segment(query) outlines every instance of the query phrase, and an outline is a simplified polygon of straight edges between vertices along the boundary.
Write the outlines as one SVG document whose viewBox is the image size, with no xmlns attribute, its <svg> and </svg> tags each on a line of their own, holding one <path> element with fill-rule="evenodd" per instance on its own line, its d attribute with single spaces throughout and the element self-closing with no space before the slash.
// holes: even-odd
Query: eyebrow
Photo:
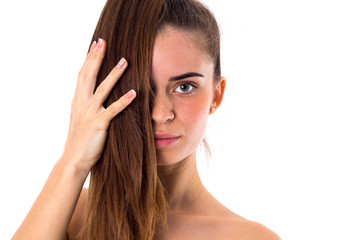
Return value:
<svg viewBox="0 0 360 240">
<path fill-rule="evenodd" d="M 169 81 L 176 81 L 187 78 L 192 77 L 203 77 L 205 76 L 199 73 L 193 72 L 190 72 L 176 76 L 174 76 L 170 77 Z"/>
</svg>

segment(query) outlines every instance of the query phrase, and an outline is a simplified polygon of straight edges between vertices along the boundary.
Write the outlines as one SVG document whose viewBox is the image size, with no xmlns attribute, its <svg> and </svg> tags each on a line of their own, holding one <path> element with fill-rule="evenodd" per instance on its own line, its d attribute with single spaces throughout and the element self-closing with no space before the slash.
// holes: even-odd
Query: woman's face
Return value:
<svg viewBox="0 0 360 240">
<path fill-rule="evenodd" d="M 158 165 L 165 165 L 177 163 L 192 154 L 196 154 L 196 150 L 203 138 L 207 122 L 216 92 L 213 79 L 214 66 L 212 62 L 197 45 L 198 38 L 196 34 L 167 26 L 155 38 L 153 53 L 151 78 L 155 87 L 155 102 L 152 111 L 153 128 L 154 128 Z"/>
</svg>

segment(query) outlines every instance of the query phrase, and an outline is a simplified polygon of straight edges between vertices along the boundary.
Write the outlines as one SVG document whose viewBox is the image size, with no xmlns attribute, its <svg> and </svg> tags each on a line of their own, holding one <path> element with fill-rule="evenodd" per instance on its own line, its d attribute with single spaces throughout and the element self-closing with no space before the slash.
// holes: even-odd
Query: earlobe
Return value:
<svg viewBox="0 0 360 240">
<path fill-rule="evenodd" d="M 212 105 L 212 108 L 216 109 L 214 111 L 221 105 L 223 98 L 226 86 L 226 80 L 223 76 L 218 79 L 220 80 L 217 80 L 216 86 L 214 90 L 214 97 Z M 213 112 L 212 110 L 211 112 Z"/>
</svg>

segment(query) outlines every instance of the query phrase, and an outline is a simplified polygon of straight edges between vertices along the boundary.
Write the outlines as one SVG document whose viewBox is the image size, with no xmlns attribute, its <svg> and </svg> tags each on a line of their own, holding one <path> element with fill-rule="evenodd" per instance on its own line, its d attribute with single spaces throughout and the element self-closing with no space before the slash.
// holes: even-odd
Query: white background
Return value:
<svg viewBox="0 0 360 240">
<path fill-rule="evenodd" d="M 223 105 L 210 119 L 207 135 L 213 154 L 207 169 L 204 154 L 200 151 L 198 162 L 200 174 L 206 187 L 219 201 L 243 217 L 260 222 L 276 232 L 284 239 L 300 240 L 307 239 L 360 239 L 360 176 L 359 171 L 360 147 L 360 8 L 357 1 L 339 0 L 268 1 L 264 0 L 241 1 L 219 0 L 203 0 L 217 16 L 222 32 L 222 71 L 228 82 Z M 77 74 L 84 60 L 93 31 L 105 1 L 86 0 L 70 1 L 21 0 L 0 2 L 0 87 L 1 131 L 0 216 L 0 239 L 9 239 L 21 223 L 44 184 L 53 166 L 62 153 L 68 130 L 71 102 L 75 88 Z"/>
</svg>

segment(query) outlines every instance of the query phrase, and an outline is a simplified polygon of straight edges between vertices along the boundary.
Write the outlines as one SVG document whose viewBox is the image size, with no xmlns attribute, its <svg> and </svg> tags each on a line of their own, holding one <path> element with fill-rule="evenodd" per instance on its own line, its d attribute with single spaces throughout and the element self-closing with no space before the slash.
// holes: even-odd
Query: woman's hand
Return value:
<svg viewBox="0 0 360 240">
<path fill-rule="evenodd" d="M 77 85 L 74 97 L 72 101 L 69 131 L 63 155 L 71 157 L 71 159 L 77 159 L 76 166 L 83 170 L 90 171 L 92 166 L 98 161 L 103 151 L 109 125 L 111 120 L 126 107 L 130 104 L 135 97 L 136 93 L 132 90 L 113 103 L 106 109 L 103 107 L 103 103 L 118 80 L 123 73 L 127 66 L 127 62 L 124 58 L 120 60 L 118 64 L 98 87 L 93 95 L 97 75 L 103 58 L 105 54 L 106 44 L 105 40 L 99 39 L 98 44 L 94 41 L 83 65 L 78 75 Z"/>
<path fill-rule="evenodd" d="M 109 94 L 115 84 L 123 73 L 127 65 L 126 61 L 120 61 L 117 67 L 114 68 L 93 94 L 97 75 L 103 58 L 105 53 L 106 42 L 100 39 L 98 43 L 93 43 L 82 68 L 79 74 L 74 98 L 72 102 L 71 109 L 70 125 L 67 139 L 62 157 L 58 160 L 50 174 L 43 188 L 23 222 L 14 235 L 12 239 L 67 239 L 66 233 L 75 208 L 78 201 L 81 190 L 88 173 L 101 156 L 103 150 L 108 128 L 112 119 L 127 106 L 128 106 L 135 97 L 135 92 L 131 91 L 117 101 L 113 103 L 106 109 L 103 108 L 103 103 Z"/>
</svg>

